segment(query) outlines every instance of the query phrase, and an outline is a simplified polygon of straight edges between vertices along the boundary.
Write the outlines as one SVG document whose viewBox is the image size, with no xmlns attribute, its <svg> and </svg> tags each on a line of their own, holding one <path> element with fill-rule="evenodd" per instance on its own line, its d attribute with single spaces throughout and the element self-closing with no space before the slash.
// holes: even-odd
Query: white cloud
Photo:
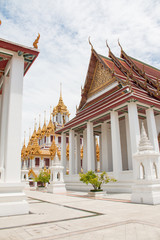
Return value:
<svg viewBox="0 0 160 240">
<path fill-rule="evenodd" d="M 87 0 L 83 1 L 77 0 L 32 0 L 28 1 L 24 0 L 18 0 L 14 1 L 8 0 L 1 0 L 0 17 L 2 24 L 0 28 L 0 37 L 26 45 L 31 46 L 39 31 L 41 35 L 39 44 L 40 54 L 38 58 L 25 77 L 24 86 L 23 113 L 23 130 L 28 131 L 29 127 L 33 127 L 34 118 L 38 118 L 39 113 L 43 114 L 44 110 L 50 111 L 50 105 L 54 106 L 58 103 L 60 83 L 62 81 L 63 95 L 64 103 L 67 105 L 72 117 L 75 115 L 75 107 L 79 104 L 80 98 L 80 88 L 84 83 L 90 56 L 90 47 L 88 44 L 88 36 L 91 36 L 91 40 L 97 52 L 107 56 L 108 51 L 105 45 L 106 38 L 112 50 L 119 57 L 120 51 L 116 40 L 119 38 L 124 50 L 130 55 L 158 67 L 160 62 L 159 57 L 160 30 L 160 2 L 151 0 L 137 0 L 133 1 L 129 0 Z"/>
</svg>

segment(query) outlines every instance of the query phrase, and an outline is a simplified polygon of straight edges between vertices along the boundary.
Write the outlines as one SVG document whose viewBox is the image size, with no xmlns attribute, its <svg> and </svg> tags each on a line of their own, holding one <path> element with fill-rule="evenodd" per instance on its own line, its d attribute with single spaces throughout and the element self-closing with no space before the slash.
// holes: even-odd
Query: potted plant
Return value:
<svg viewBox="0 0 160 240">
<path fill-rule="evenodd" d="M 100 174 L 97 174 L 93 171 L 92 170 L 88 171 L 89 172 L 82 174 L 84 173 L 79 173 L 80 178 L 80 182 L 81 180 L 82 182 L 87 184 L 88 186 L 89 182 L 93 187 L 93 189 L 89 191 L 93 194 L 89 194 L 90 195 L 94 196 L 97 195 L 93 193 L 100 192 L 102 192 L 101 186 L 102 184 L 106 184 L 110 182 L 116 182 L 117 180 L 113 178 L 110 178 L 106 172 L 105 171 Z"/>
<path fill-rule="evenodd" d="M 37 187 L 40 188 L 44 188 L 46 185 L 46 183 L 49 183 L 50 177 L 50 172 L 45 169 L 42 169 L 37 177 L 35 177 L 34 181 L 37 182 Z"/>
</svg>

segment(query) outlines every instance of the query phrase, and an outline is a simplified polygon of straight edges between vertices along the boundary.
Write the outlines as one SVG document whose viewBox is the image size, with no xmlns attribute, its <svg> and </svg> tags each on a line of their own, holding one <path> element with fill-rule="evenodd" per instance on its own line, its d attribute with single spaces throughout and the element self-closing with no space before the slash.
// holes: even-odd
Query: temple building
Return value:
<svg viewBox="0 0 160 240">
<path fill-rule="evenodd" d="M 127 55 L 120 44 L 121 54 L 119 58 L 114 55 L 108 45 L 109 53 L 108 57 L 97 54 L 91 43 L 91 55 L 86 79 L 81 94 L 81 100 L 75 117 L 65 124 L 64 127 L 56 131 L 56 134 L 61 134 L 61 159 L 65 169 L 67 164 L 66 151 L 66 138 L 69 138 L 69 175 L 64 176 L 67 189 L 78 190 L 87 188 L 87 186 L 80 182 L 78 174 L 82 168 L 84 173 L 89 170 L 98 171 L 106 171 L 110 176 L 114 176 L 118 181 L 115 183 L 108 183 L 105 188 L 110 191 L 131 192 L 131 187 L 135 178 L 135 162 L 133 157 L 138 150 L 138 146 L 140 139 L 140 130 L 143 121 L 145 130 L 153 147 L 155 152 L 159 153 L 160 135 L 160 70 Z M 96 142 L 97 137 L 99 144 L 99 161 L 97 165 Z M 82 139 L 83 149 L 83 154 L 80 145 L 80 139 Z M 83 155 L 82 164 L 81 161 L 82 154 Z"/>
<path fill-rule="evenodd" d="M 28 180 L 30 181 L 30 185 L 34 185 L 33 178 L 37 176 L 39 172 L 42 168 L 47 168 L 48 170 L 53 163 L 53 161 L 55 156 L 56 148 L 58 154 L 59 160 L 61 157 L 61 135 L 59 134 L 55 134 L 55 131 L 61 129 L 64 125 L 66 123 L 69 121 L 69 116 L 70 114 L 62 99 L 62 91 L 60 91 L 60 96 L 59 101 L 57 106 L 53 108 L 53 110 L 50 114 L 50 119 L 48 125 L 46 122 L 46 112 L 44 115 L 44 121 L 43 126 L 41 129 L 40 120 L 39 121 L 39 126 L 37 130 L 36 128 L 36 124 L 35 122 L 34 130 L 32 136 L 29 137 L 29 141 L 27 146 L 26 147 L 25 140 L 24 138 L 24 144 L 21 151 L 21 158 L 22 168 L 21 173 L 22 181 Z M 68 144 L 68 138 L 66 138 L 66 144 Z"/>
</svg>

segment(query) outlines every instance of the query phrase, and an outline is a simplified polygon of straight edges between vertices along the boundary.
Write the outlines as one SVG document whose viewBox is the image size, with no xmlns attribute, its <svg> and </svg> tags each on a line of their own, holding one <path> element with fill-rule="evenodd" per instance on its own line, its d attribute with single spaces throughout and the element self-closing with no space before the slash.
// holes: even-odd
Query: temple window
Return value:
<svg viewBox="0 0 160 240">
<path fill-rule="evenodd" d="M 62 137 L 58 136 L 58 143 L 61 143 L 61 138 Z"/>
<path fill-rule="evenodd" d="M 48 158 L 44 158 L 44 165 L 47 167 L 49 167 L 49 159 Z"/>
<path fill-rule="evenodd" d="M 46 135 L 44 138 L 44 143 L 46 143 Z"/>
<path fill-rule="evenodd" d="M 39 158 L 35 158 L 35 166 L 38 167 L 40 162 L 40 159 Z"/>
<path fill-rule="evenodd" d="M 53 135 L 51 135 L 50 137 L 51 143 L 53 140 Z"/>
<path fill-rule="evenodd" d="M 70 138 L 66 137 L 66 143 L 69 143 L 69 139 Z"/>
</svg>

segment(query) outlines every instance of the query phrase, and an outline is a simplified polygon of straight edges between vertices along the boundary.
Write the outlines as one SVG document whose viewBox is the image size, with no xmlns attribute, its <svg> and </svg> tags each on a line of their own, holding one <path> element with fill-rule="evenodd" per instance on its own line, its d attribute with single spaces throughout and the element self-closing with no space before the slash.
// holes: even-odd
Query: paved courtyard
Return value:
<svg viewBox="0 0 160 240">
<path fill-rule="evenodd" d="M 160 205 L 155 206 L 136 204 L 130 203 L 130 194 L 107 194 L 101 197 L 93 198 L 89 198 L 85 192 L 68 192 L 65 194 L 52 194 L 34 191 L 31 191 L 26 191 L 30 208 L 30 214 L 24 215 L 5 217 L 0 217 L 0 240 L 41 240 L 39 239 L 48 240 L 56 239 L 75 240 L 90 240 L 88 239 L 97 240 L 106 240 L 104 239 L 113 240 L 121 239 L 128 240 L 147 240 L 149 239 L 160 240 Z"/>
</svg>

